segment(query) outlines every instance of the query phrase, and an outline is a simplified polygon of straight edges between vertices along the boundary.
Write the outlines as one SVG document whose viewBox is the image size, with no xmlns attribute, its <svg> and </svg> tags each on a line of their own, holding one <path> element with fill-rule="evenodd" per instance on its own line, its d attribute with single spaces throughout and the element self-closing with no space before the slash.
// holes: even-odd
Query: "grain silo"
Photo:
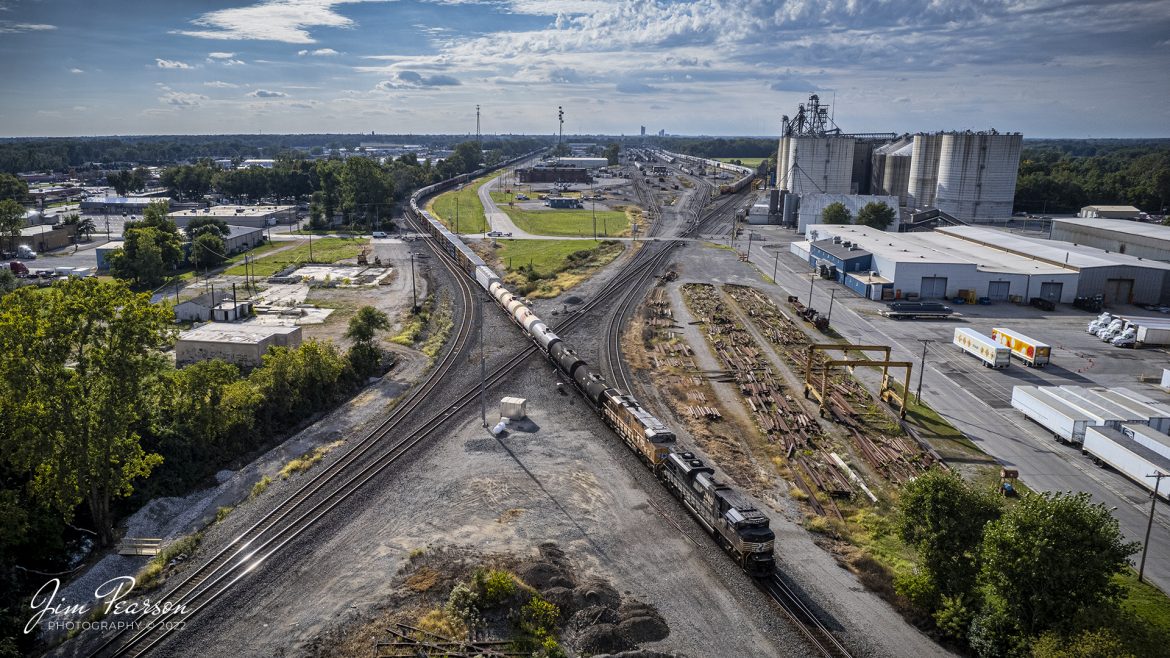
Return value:
<svg viewBox="0 0 1170 658">
<path fill-rule="evenodd" d="M 907 136 L 874 149 L 872 157 L 872 175 L 870 189 L 871 194 L 897 196 L 901 206 L 907 205 L 907 200 L 913 149 L 913 139 Z"/>
<path fill-rule="evenodd" d="M 914 208 L 922 208 L 934 205 L 938 178 L 939 159 L 942 141 L 942 134 L 916 134 L 913 139 L 908 186 L 907 205 Z"/>
<path fill-rule="evenodd" d="M 936 192 L 934 203 L 940 210 L 962 220 L 975 222 L 1009 218 L 1012 212 L 1022 141 L 1021 134 L 1002 134 L 991 132 L 978 132 L 946 133 L 941 136 Z"/>
<path fill-rule="evenodd" d="M 796 136 L 788 138 L 787 172 L 785 189 L 795 192 L 815 192 L 831 194 L 850 194 L 852 189 L 854 139 L 837 135 L 821 135 L 817 136 Z"/>
</svg>

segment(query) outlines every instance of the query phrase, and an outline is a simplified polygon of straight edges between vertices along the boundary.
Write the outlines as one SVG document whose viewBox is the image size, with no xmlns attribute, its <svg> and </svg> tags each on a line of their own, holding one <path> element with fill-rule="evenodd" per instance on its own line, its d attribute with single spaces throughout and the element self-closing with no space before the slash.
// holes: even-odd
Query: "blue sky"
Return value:
<svg viewBox="0 0 1170 658">
<path fill-rule="evenodd" d="M 5 63 L 0 108 L 0 133 L 4 136 L 285 132 L 474 133 L 476 103 L 482 106 L 484 132 L 555 133 L 557 105 L 565 106 L 565 133 L 637 133 L 639 125 L 676 134 L 776 134 L 781 119 L 812 91 L 835 103 L 836 122 L 848 132 L 994 128 L 1034 136 L 1103 137 L 1170 136 L 1170 10 L 1166 1 L 1022 0 L 698 0 L 694 2 L 591 0 L 217 0 L 0 0 L 0 55 Z"/>
</svg>

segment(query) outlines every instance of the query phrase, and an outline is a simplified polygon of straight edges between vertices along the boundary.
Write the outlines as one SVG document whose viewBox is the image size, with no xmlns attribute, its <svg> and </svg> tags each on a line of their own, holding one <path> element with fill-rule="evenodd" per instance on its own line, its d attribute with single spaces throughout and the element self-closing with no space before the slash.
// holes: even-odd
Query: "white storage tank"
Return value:
<svg viewBox="0 0 1170 658">
<path fill-rule="evenodd" d="M 939 158 L 941 149 L 942 136 L 938 134 L 917 134 L 913 139 L 911 160 L 908 184 L 907 205 L 916 208 L 922 208 L 934 205 L 938 179 Z"/>
<path fill-rule="evenodd" d="M 942 211 L 962 220 L 977 222 L 1011 218 L 1023 136 L 1016 134 L 1008 134 L 963 132 L 942 134 L 938 170 L 938 182 L 934 205 Z"/>
<path fill-rule="evenodd" d="M 796 192 L 851 194 L 851 188 L 855 139 L 833 135 L 818 136 L 800 136 L 787 138 L 788 146 L 786 189 Z"/>
</svg>

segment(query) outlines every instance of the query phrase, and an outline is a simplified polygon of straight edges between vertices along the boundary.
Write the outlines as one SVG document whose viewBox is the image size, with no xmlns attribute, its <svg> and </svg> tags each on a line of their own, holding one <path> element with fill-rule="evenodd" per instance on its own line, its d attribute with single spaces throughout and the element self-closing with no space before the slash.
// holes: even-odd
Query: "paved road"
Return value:
<svg viewBox="0 0 1170 658">
<path fill-rule="evenodd" d="M 1019 470 L 1022 481 L 1036 491 L 1085 491 L 1114 510 L 1123 531 L 1130 540 L 1143 540 L 1149 512 L 1149 498 L 1135 484 L 1116 473 L 1097 468 L 1076 449 L 1057 444 L 1046 430 L 1028 421 L 1008 404 L 1012 384 L 1046 384 L 1115 385 L 1124 380 L 1130 388 L 1138 388 L 1131 371 L 1124 375 L 1098 363 L 1101 374 L 1085 369 L 1086 375 L 1054 365 L 1039 371 L 1014 366 L 1002 372 L 977 367 L 973 361 L 960 359 L 947 341 L 940 338 L 928 346 L 927 367 L 923 376 L 923 400 L 1003 464 Z M 941 332 L 953 331 L 954 323 L 940 329 L 917 321 L 896 323 L 882 319 L 871 322 L 866 313 L 874 303 L 857 297 L 840 285 L 818 280 L 814 287 L 813 308 L 828 309 L 831 288 L 836 290 L 832 316 L 832 327 L 852 341 L 893 345 L 894 359 L 920 362 L 922 346 L 917 337 L 939 336 Z M 753 245 L 751 259 L 768 275 L 775 267 L 777 283 L 806 302 L 809 294 L 810 273 L 788 250 L 792 232 L 768 231 L 769 243 Z M 1158 505 L 1145 566 L 1146 579 L 1170 593 L 1170 505 Z M 1036 313 L 1035 309 L 1019 309 L 1003 305 L 995 307 L 997 313 Z M 1072 347 L 1062 350 L 1066 363 L 1084 355 Z M 1165 353 L 1149 352 L 1142 358 L 1165 361 Z M 1128 352 L 1115 358 L 1131 358 Z"/>
<path fill-rule="evenodd" d="M 496 177 L 479 187 L 478 194 L 481 203 L 489 226 L 489 230 L 510 233 L 512 238 L 521 239 L 561 239 L 551 236 L 543 236 L 532 234 L 522 230 L 512 222 L 511 218 L 496 205 L 490 194 L 502 178 Z"/>
</svg>

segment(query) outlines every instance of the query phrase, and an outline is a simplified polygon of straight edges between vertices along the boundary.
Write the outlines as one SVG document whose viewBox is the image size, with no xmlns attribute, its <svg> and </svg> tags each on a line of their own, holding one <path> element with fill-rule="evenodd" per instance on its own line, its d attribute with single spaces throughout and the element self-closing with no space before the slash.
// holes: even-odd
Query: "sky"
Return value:
<svg viewBox="0 0 1170 658">
<path fill-rule="evenodd" d="M 1035 137 L 1170 137 L 1170 4 L 1165 0 L 693 0 L 343 0 L 0 0 L 0 136 L 269 133 L 475 133 L 475 106 L 479 104 L 483 133 L 556 134 L 558 105 L 564 107 L 566 134 L 637 134 L 641 125 L 653 134 L 776 135 L 782 118 L 814 92 L 831 105 L 836 123 L 846 132 L 905 132 L 996 128 Z"/>
</svg>

